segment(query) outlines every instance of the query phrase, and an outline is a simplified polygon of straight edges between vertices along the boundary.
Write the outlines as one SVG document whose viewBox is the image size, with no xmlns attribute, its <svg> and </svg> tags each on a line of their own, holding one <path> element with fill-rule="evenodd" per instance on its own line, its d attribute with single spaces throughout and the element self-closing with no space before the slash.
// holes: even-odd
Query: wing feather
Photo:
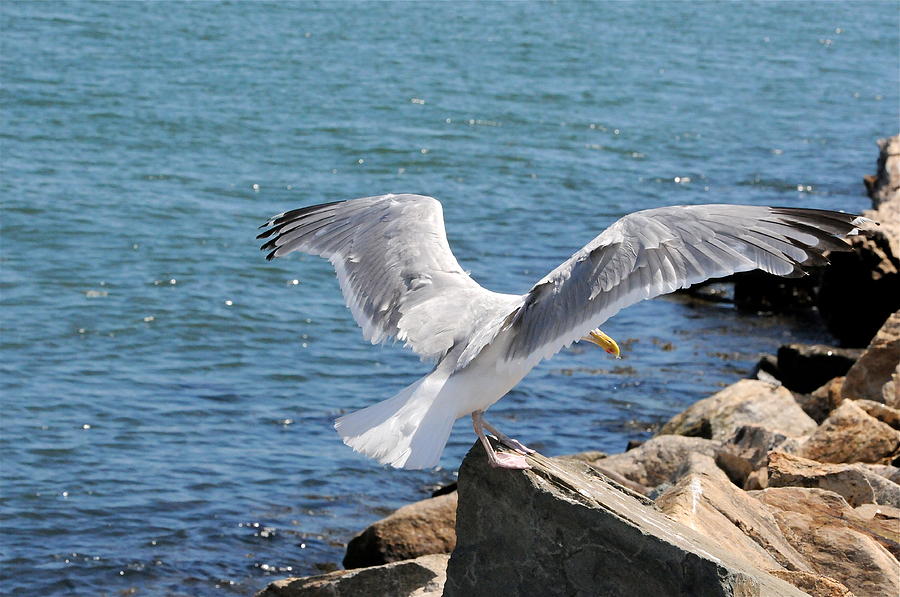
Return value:
<svg viewBox="0 0 900 597">
<path fill-rule="evenodd" d="M 856 227 L 868 221 L 853 214 L 795 208 L 718 205 L 700 205 L 657 208 L 629 214 L 615 223 L 536 284 L 525 298 L 510 325 L 514 334 L 507 352 L 507 360 L 525 360 L 536 362 L 557 352 L 628 305 L 709 279 L 758 268 L 781 276 L 804 275 L 803 266 L 827 263 L 823 251 L 847 250 L 847 245 L 837 237 L 857 233 Z"/>
<path fill-rule="evenodd" d="M 410 348 L 425 358 L 440 358 L 457 342 L 469 340 L 474 329 L 509 313 L 523 297 L 493 293 L 479 286 L 461 267 L 452 253 L 446 238 L 441 205 L 435 198 L 417 195 L 385 195 L 317 205 L 292 210 L 271 218 L 258 238 L 267 240 L 261 247 L 271 259 L 299 251 L 328 258 L 335 268 L 345 300 L 366 339 L 378 343 L 393 337 L 405 342 Z M 482 346 L 490 341 L 481 338 Z"/>
</svg>

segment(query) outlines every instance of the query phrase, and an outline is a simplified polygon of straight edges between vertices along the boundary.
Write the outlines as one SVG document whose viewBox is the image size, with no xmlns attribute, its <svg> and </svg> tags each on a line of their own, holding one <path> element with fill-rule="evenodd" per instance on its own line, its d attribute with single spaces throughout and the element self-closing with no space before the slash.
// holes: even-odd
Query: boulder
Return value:
<svg viewBox="0 0 900 597">
<path fill-rule="evenodd" d="M 866 521 L 853 510 L 841 496 L 829 491 L 813 488 L 784 487 L 770 488 L 751 493 L 772 512 L 785 539 L 799 552 L 818 574 L 834 578 L 859 597 L 880 597 L 900 594 L 900 565 L 892 554 L 879 541 L 883 540 L 866 527 L 872 521 Z"/>
<path fill-rule="evenodd" d="M 834 378 L 844 376 L 861 355 L 862 349 L 841 348 L 820 344 L 803 344 L 795 343 L 781 346 L 778 350 L 776 377 L 790 390 L 802 393 L 812 392 Z"/>
<path fill-rule="evenodd" d="M 416 558 L 428 554 L 450 553 L 455 546 L 456 537 L 455 532 L 457 497 L 456 491 L 403 506 L 387 517 L 373 524 L 349 541 L 343 563 L 346 569 L 360 568 Z"/>
<path fill-rule="evenodd" d="M 778 570 L 770 570 L 769 573 L 788 582 L 809 595 L 816 597 L 855 597 L 853 593 L 843 584 L 829 577 L 813 573 L 800 571 Z"/>
<path fill-rule="evenodd" d="M 554 460 L 535 454 L 528 457 L 531 470 L 491 469 L 480 444 L 476 443 L 463 461 L 459 474 L 458 542 L 448 565 L 445 597 L 496 595 L 667 595 L 671 596 L 764 595 L 801 596 L 801 590 L 760 570 L 743 559 L 724 550 L 703 535 L 672 520 L 654 508 L 650 500 L 642 500 L 609 481 L 589 465 L 575 460 Z"/>
<path fill-rule="evenodd" d="M 449 556 L 444 554 L 432 554 L 413 559 L 374 567 L 336 571 L 322 575 L 298 578 L 288 578 L 271 583 L 264 589 L 258 592 L 255 597 L 356 597 L 364 595 L 382 595 L 394 597 L 440 597 L 443 593 Z"/>
<path fill-rule="evenodd" d="M 805 560 L 784 538 L 773 515 L 759 502 L 731 483 L 709 456 L 691 455 L 687 474 L 680 479 L 677 484 L 657 498 L 656 505 L 663 512 L 675 520 L 703 534 L 723 550 L 740 554 L 751 563 L 764 570 L 780 568 L 813 572 Z"/>
<path fill-rule="evenodd" d="M 887 424 L 893 428 L 900 430 L 900 409 L 891 407 L 883 403 L 862 399 L 855 400 L 854 403 L 871 416 Z"/>
<path fill-rule="evenodd" d="M 800 456 L 821 462 L 837 463 L 854 462 L 881 463 L 890 461 L 897 453 L 900 443 L 900 432 L 871 416 L 850 400 L 845 400 L 811 435 L 804 443 L 798 452 Z"/>
<path fill-rule="evenodd" d="M 879 155 L 876 165 L 876 174 L 864 176 L 864 182 L 869 196 L 872 200 L 875 207 L 887 202 L 900 199 L 900 135 L 892 137 L 880 139 L 876 142 L 879 148 Z"/>
<path fill-rule="evenodd" d="M 800 407 L 786 388 L 772 385 L 756 380 L 744 379 L 707 398 L 700 400 L 670 420 L 662 428 L 659 434 L 674 434 L 701 437 L 709 439 L 725 440 L 733 436 L 737 429 L 744 425 L 757 425 L 790 436 L 801 436 L 815 430 L 816 424 Z"/>
<path fill-rule="evenodd" d="M 900 311 L 896 311 L 886 320 L 861 357 L 848 372 L 842 387 L 842 397 L 846 399 L 864 399 L 880 402 L 887 402 L 896 408 L 900 408 L 893 396 L 885 396 L 884 386 L 891 382 L 900 362 Z"/>
<path fill-rule="evenodd" d="M 881 224 L 876 228 L 850 239 L 851 251 L 846 253 L 832 253 L 829 257 L 831 265 L 822 272 L 820 288 L 816 296 L 816 304 L 830 332 L 845 346 L 866 346 L 890 314 L 900 309 L 900 193 L 895 192 L 898 183 L 897 158 L 898 137 L 879 140 L 878 174 L 867 183 L 874 210 L 863 212 L 865 216 Z"/>
<path fill-rule="evenodd" d="M 726 441 L 716 455 L 715 462 L 736 486 L 747 488 L 758 489 L 766 486 L 768 454 L 773 449 L 792 453 L 798 451 L 801 443 L 795 438 L 790 438 L 782 434 L 755 425 L 747 425 L 739 428 L 733 437 Z"/>
<path fill-rule="evenodd" d="M 900 484 L 900 468 L 890 465 L 861 463 L 860 466 L 895 483 Z"/>
<path fill-rule="evenodd" d="M 865 504 L 876 504 L 900 507 L 900 486 L 884 477 L 873 472 L 858 464 L 833 464 L 821 463 L 781 452 L 773 452 L 769 454 L 768 477 L 768 487 L 794 486 L 799 487 L 814 487 L 835 492 L 843 497 L 851 506 L 856 507 Z"/>
<path fill-rule="evenodd" d="M 619 476 L 644 488 L 640 493 L 648 496 L 654 488 L 676 482 L 682 472 L 683 465 L 692 453 L 702 454 L 713 457 L 721 448 L 721 442 L 699 438 L 674 435 L 658 435 L 632 450 L 590 462 L 590 464 L 604 473 L 612 476 L 617 481 Z"/>
<path fill-rule="evenodd" d="M 800 406 L 817 424 L 821 424 L 828 416 L 840 403 L 843 399 L 841 393 L 844 377 L 838 377 L 830 380 L 820 387 L 809 394 L 803 394 L 795 393 L 794 398 Z"/>
</svg>

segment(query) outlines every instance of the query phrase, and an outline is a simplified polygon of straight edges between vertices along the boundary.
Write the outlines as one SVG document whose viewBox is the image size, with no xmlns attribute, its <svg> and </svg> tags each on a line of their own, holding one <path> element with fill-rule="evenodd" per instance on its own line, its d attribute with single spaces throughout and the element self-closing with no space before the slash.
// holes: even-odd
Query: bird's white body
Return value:
<svg viewBox="0 0 900 597">
<path fill-rule="evenodd" d="M 548 358 L 630 304 L 712 278 L 757 268 L 781 276 L 803 275 L 803 266 L 826 263 L 822 252 L 847 249 L 836 237 L 851 234 L 867 220 L 852 215 L 820 210 L 722 205 L 675 206 L 636 212 L 621 218 L 522 295 L 499 294 L 481 287 L 459 266 L 447 243 L 440 202 L 420 195 L 386 195 L 300 208 L 271 218 L 260 238 L 273 237 L 262 246 L 272 250 L 269 259 L 298 250 L 328 258 L 334 266 L 347 304 L 367 339 L 374 344 L 394 336 L 424 358 L 436 361 L 434 370 L 393 397 L 337 419 L 335 427 L 347 445 L 379 462 L 402 468 L 427 468 L 437 465 L 455 419 L 473 413 L 473 423 L 495 466 L 528 466 L 496 457 L 484 437 L 482 428 L 495 431 L 480 414 L 507 393 L 542 359 Z M 524 453 L 524 446 L 506 437 Z"/>
</svg>

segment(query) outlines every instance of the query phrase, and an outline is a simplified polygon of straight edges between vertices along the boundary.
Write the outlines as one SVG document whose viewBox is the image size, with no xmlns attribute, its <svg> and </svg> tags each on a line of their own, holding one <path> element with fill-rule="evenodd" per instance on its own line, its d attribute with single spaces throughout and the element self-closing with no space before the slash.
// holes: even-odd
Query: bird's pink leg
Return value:
<svg viewBox="0 0 900 597">
<path fill-rule="evenodd" d="M 516 439 L 508 437 L 484 419 L 482 414 L 481 422 L 484 428 L 493 434 L 504 444 L 518 452 L 524 455 L 532 454 L 536 452 L 536 451 L 527 447 Z"/>
<path fill-rule="evenodd" d="M 476 434 L 484 447 L 490 465 L 495 468 L 520 469 L 527 469 L 531 468 L 522 454 L 504 453 L 496 453 L 484 433 L 484 428 L 487 427 L 495 432 L 483 419 L 483 411 L 474 411 L 472 414 L 473 426 Z"/>
</svg>

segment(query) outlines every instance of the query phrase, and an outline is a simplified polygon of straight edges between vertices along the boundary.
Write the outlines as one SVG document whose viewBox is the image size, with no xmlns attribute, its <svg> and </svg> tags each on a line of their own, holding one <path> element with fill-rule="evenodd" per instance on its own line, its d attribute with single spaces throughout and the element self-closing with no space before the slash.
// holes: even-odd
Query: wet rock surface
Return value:
<svg viewBox="0 0 900 597">
<path fill-rule="evenodd" d="M 256 594 L 256 597 L 348 597 L 371 596 L 412 597 L 440 597 L 443 593 L 443 586 L 446 579 L 446 569 L 449 555 L 428 555 L 414 559 L 373 567 L 339 571 L 317 576 L 285 579 L 271 583 L 264 589 Z"/>
</svg>

